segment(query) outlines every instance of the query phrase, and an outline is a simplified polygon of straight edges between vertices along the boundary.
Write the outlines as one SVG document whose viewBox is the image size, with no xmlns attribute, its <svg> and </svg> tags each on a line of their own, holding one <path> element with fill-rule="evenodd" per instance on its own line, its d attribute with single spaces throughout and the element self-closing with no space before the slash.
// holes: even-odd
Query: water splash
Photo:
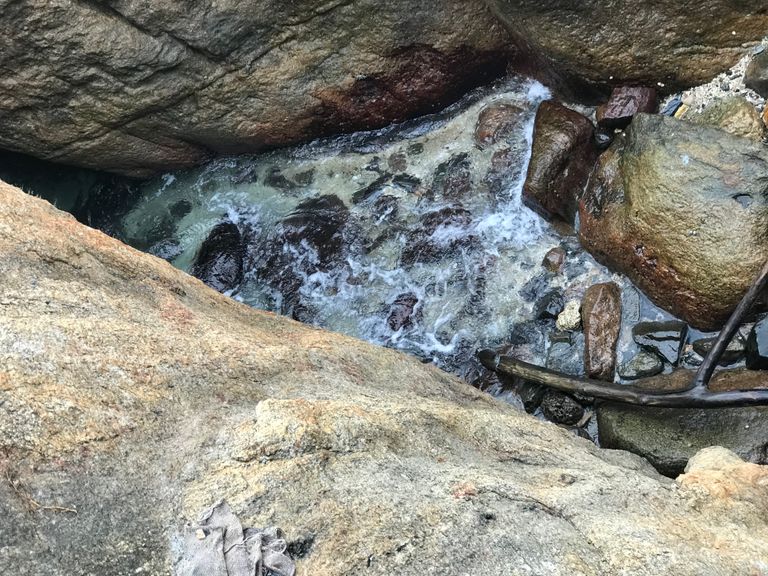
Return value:
<svg viewBox="0 0 768 576">
<path fill-rule="evenodd" d="M 473 369 L 475 349 L 504 343 L 514 324 L 532 318 L 532 301 L 521 296 L 520 289 L 542 272 L 540 263 L 547 250 L 559 244 L 562 238 L 521 202 L 522 186 L 530 155 L 535 110 L 550 93 L 541 83 L 514 78 L 488 89 L 476 91 L 442 113 L 382 130 L 318 141 L 302 147 L 249 157 L 221 159 L 197 169 L 165 176 L 145 184 L 142 198 L 120 223 L 123 235 L 133 244 L 168 259 L 177 267 L 190 271 L 199 247 L 213 227 L 225 219 L 237 224 L 248 244 L 244 281 L 229 295 L 252 306 L 284 313 L 320 326 L 409 352 L 465 377 Z M 341 245 L 332 255 L 324 254 L 310 241 L 288 241 L 280 233 L 287 217 L 310 202 L 333 195 L 346 206 Z M 477 141 L 476 129 L 483 111 L 506 105 L 507 115 L 490 142 Z M 579 274 L 593 278 L 596 269 L 589 264 Z M 547 278 L 549 287 L 564 283 L 560 277 Z"/>
</svg>

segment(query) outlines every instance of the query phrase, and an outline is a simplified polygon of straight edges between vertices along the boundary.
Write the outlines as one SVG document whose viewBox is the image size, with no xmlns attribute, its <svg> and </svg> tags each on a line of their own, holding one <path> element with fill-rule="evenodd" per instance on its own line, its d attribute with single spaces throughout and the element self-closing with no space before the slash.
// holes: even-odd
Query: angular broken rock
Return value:
<svg viewBox="0 0 768 576">
<path fill-rule="evenodd" d="M 584 357 L 585 373 L 591 378 L 613 382 L 615 366 L 616 347 L 621 327 L 621 292 L 619 286 L 612 282 L 592 285 L 588 288 L 582 302 L 582 322 L 584 327 L 585 345 Z"/>
<path fill-rule="evenodd" d="M 597 122 L 601 127 L 613 129 L 626 127 L 637 113 L 643 112 L 648 113 L 655 112 L 657 107 L 657 99 L 656 90 L 652 88 L 635 86 L 622 86 L 614 89 L 608 101 L 597 108 L 596 117 Z"/>
<path fill-rule="evenodd" d="M 579 200 L 597 156 L 597 149 L 593 138 L 594 128 L 592 124 L 586 117 L 556 102 L 546 101 L 540 105 L 536 115 L 531 156 L 523 191 L 523 202 L 547 219 L 557 218 L 569 223 L 573 223 Z"/>
</svg>

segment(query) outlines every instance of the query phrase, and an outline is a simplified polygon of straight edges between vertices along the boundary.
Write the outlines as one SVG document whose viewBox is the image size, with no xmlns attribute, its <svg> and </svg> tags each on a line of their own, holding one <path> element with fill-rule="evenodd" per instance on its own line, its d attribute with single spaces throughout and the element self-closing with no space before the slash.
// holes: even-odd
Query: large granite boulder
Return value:
<svg viewBox="0 0 768 576">
<path fill-rule="evenodd" d="M 245 527 L 281 526 L 300 574 L 344 575 L 369 574 L 577 575 L 757 574 L 768 561 L 768 521 L 762 508 L 743 505 L 746 497 L 765 502 L 768 485 L 729 475 L 723 491 L 703 472 L 695 477 L 696 490 L 657 475 L 646 462 L 628 453 L 602 450 L 556 426 L 528 416 L 415 359 L 245 307 L 156 258 L 139 252 L 0 182 L 0 448 L 0 563 L 3 573 L 45 575 L 108 574 L 112 576 L 170 573 L 180 558 L 183 523 L 224 498 Z"/>
<path fill-rule="evenodd" d="M 742 0 L 682 0 L 675 2 L 639 2 L 634 0 L 547 0 L 532 2 L 526 0 L 486 0 L 513 34 L 526 39 L 532 51 L 541 54 L 541 66 L 551 65 L 573 85 L 581 81 L 588 88 L 601 88 L 626 84 L 656 86 L 665 92 L 705 82 L 734 64 L 743 55 L 744 45 L 760 41 L 768 29 L 768 4 Z"/>
<path fill-rule="evenodd" d="M 617 138 L 611 148 L 602 155 L 580 204 L 580 237 L 584 246 L 604 264 L 627 275 L 657 304 L 696 327 L 705 330 L 719 329 L 753 281 L 762 265 L 768 258 L 768 236 L 766 224 L 768 169 L 768 151 L 759 142 L 735 136 L 718 129 L 658 115 L 639 114 L 623 138 Z"/>
<path fill-rule="evenodd" d="M 190 166 L 214 154 L 240 153 L 295 143 L 326 134 L 378 127 L 444 106 L 471 88 L 512 69 L 537 75 L 553 84 L 564 78 L 564 87 L 578 93 L 583 82 L 604 90 L 609 84 L 638 83 L 670 90 L 706 81 L 735 62 L 746 45 L 762 37 L 768 27 L 768 10 L 754 2 L 715 0 L 654 3 L 554 0 L 531 2 L 520 0 L 442 0 L 436 2 L 355 0 L 322 1 L 236 0 L 143 1 L 0 0 L 0 147 L 45 159 L 138 176 Z"/>
<path fill-rule="evenodd" d="M 209 0 L 171 1 L 115 0 L 107 2 L 64 0 L 35 0 L 20 2 L 0 0 L 0 147 L 51 160 L 139 176 L 196 164 L 212 153 L 235 153 L 295 143 L 325 134 L 378 127 L 444 106 L 475 86 L 500 75 L 519 53 L 503 29 L 481 1 L 443 0 L 439 2 L 354 0 L 350 1 Z"/>
</svg>

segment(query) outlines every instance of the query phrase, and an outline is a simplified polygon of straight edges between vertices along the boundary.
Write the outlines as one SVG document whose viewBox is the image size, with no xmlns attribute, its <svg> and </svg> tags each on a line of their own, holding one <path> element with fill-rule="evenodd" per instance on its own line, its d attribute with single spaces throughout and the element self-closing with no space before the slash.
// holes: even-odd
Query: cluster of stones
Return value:
<svg viewBox="0 0 768 576">
<path fill-rule="evenodd" d="M 768 155 L 763 146 L 766 125 L 754 105 L 739 95 L 723 98 L 694 113 L 671 107 L 658 114 L 658 98 L 654 88 L 622 85 L 589 117 L 555 101 L 541 105 L 535 122 L 532 158 L 523 191 L 524 202 L 548 220 L 576 231 L 583 246 L 601 263 L 628 276 L 656 304 L 680 319 L 638 322 L 630 329 L 637 353 L 618 367 L 616 348 L 622 325 L 622 293 L 617 283 L 601 283 L 588 287 L 582 298 L 564 302 L 549 295 L 535 305 L 536 318 L 555 318 L 555 329 L 549 338 L 545 367 L 562 373 L 613 382 L 642 381 L 642 386 L 663 388 L 670 384 L 651 378 L 679 367 L 696 368 L 713 346 L 714 336 L 693 337 L 697 329 L 706 332 L 719 329 L 753 280 L 768 255 L 762 216 L 767 203 L 758 183 L 768 178 Z M 725 444 L 753 461 L 765 462 L 764 429 L 753 422 L 766 414 L 763 408 L 708 410 L 641 409 L 600 403 L 596 406 L 600 445 L 632 450 L 646 456 L 662 473 L 677 474 L 701 441 Z M 719 361 L 722 367 L 768 368 L 768 318 L 743 326 Z M 516 382 L 529 411 L 539 405 L 546 418 L 571 426 L 584 424 L 589 399 L 538 390 L 529 383 Z M 768 97 L 768 50 L 755 54 L 747 70 L 745 84 L 761 96 Z M 568 255 L 557 247 L 546 256 L 542 266 L 551 271 L 561 270 Z M 696 436 L 703 426 L 715 432 L 697 441 Z"/>
</svg>

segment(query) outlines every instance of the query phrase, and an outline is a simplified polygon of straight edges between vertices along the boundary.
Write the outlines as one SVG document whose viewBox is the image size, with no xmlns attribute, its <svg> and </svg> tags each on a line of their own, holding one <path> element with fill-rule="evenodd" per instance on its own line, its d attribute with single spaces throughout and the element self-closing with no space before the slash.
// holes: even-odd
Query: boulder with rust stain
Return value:
<svg viewBox="0 0 768 576">
<path fill-rule="evenodd" d="M 546 101 L 540 105 L 535 119 L 532 151 L 523 191 L 523 201 L 529 206 L 547 219 L 556 218 L 572 224 L 577 210 L 578 201 L 597 157 L 597 150 L 594 141 L 594 127 L 586 117 L 556 102 Z"/>
<path fill-rule="evenodd" d="M 638 114 L 623 138 L 618 138 L 601 157 L 580 205 L 580 238 L 584 246 L 602 263 L 625 274 L 657 304 L 697 328 L 704 330 L 719 329 L 753 281 L 762 265 L 768 258 L 768 236 L 766 225 L 768 202 L 764 193 L 768 183 L 768 153 L 761 144 L 717 129 L 659 115 Z"/>
<path fill-rule="evenodd" d="M 503 74 L 507 64 L 524 58 L 502 26 L 480 1 L 442 0 L 436 3 L 398 0 L 383 3 L 372 0 L 319 1 L 227 0 L 153 1 L 119 0 L 106 3 L 93 0 L 50 2 L 2 2 L 0 66 L 5 72 L 0 79 L 0 147 L 45 159 L 142 177 L 195 164 L 215 154 L 234 154 L 287 145 L 330 134 L 379 127 L 444 107 L 473 88 Z"/>
</svg>

